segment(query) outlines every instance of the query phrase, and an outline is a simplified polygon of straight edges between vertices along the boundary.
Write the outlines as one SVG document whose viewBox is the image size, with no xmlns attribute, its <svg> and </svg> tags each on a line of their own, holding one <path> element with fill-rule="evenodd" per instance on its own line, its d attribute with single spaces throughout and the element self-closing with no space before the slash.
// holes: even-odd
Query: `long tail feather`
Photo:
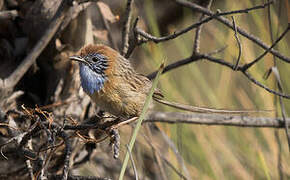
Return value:
<svg viewBox="0 0 290 180">
<path fill-rule="evenodd" d="M 179 109 L 192 112 L 205 113 L 210 113 L 227 114 L 240 114 L 257 113 L 266 112 L 270 112 L 273 110 L 232 110 L 216 109 L 200 107 L 192 106 L 178 103 L 174 102 L 170 102 L 159 98 L 154 98 L 154 100 L 162 104 Z"/>
</svg>

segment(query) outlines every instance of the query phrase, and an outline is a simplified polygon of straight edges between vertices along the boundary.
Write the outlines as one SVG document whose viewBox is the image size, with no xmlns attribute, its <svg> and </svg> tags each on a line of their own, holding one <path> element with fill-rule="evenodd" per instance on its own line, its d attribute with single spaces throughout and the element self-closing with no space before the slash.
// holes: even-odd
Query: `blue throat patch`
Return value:
<svg viewBox="0 0 290 180">
<path fill-rule="evenodd" d="M 87 93 L 92 95 L 93 94 L 96 92 L 97 92 L 103 87 L 106 80 L 106 78 L 101 75 L 98 74 L 92 70 L 86 65 L 85 65 L 82 63 L 79 64 L 80 68 L 80 73 L 81 85 L 84 91 Z"/>
</svg>

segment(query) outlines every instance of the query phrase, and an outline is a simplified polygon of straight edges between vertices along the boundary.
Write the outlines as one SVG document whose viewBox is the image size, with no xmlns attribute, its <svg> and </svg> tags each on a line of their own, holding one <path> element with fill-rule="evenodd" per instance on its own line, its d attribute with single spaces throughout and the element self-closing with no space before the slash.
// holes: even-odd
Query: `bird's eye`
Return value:
<svg viewBox="0 0 290 180">
<path fill-rule="evenodd" d="M 96 57 L 92 57 L 92 61 L 95 62 L 99 61 L 98 60 L 98 58 Z"/>
</svg>

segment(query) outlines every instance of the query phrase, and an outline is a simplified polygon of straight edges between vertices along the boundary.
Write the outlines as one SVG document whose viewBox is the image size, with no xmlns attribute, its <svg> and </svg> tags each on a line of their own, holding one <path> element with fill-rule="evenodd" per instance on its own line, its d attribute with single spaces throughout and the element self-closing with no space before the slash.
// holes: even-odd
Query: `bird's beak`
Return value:
<svg viewBox="0 0 290 180">
<path fill-rule="evenodd" d="M 87 60 L 86 62 L 81 56 L 72 56 L 68 58 L 71 60 L 81 62 L 87 64 Z"/>
</svg>

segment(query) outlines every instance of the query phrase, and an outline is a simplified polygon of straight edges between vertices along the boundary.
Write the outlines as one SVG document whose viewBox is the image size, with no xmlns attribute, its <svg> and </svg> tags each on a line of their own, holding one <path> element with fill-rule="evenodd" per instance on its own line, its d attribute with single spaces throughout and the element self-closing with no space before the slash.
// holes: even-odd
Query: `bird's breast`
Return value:
<svg viewBox="0 0 290 180">
<path fill-rule="evenodd" d="M 80 64 L 80 75 L 81 85 L 83 89 L 86 93 L 91 95 L 95 93 L 95 92 L 99 92 L 103 87 L 106 80 L 106 78 L 105 78 L 100 75 L 96 73 L 87 66 L 83 64 Z"/>
</svg>

